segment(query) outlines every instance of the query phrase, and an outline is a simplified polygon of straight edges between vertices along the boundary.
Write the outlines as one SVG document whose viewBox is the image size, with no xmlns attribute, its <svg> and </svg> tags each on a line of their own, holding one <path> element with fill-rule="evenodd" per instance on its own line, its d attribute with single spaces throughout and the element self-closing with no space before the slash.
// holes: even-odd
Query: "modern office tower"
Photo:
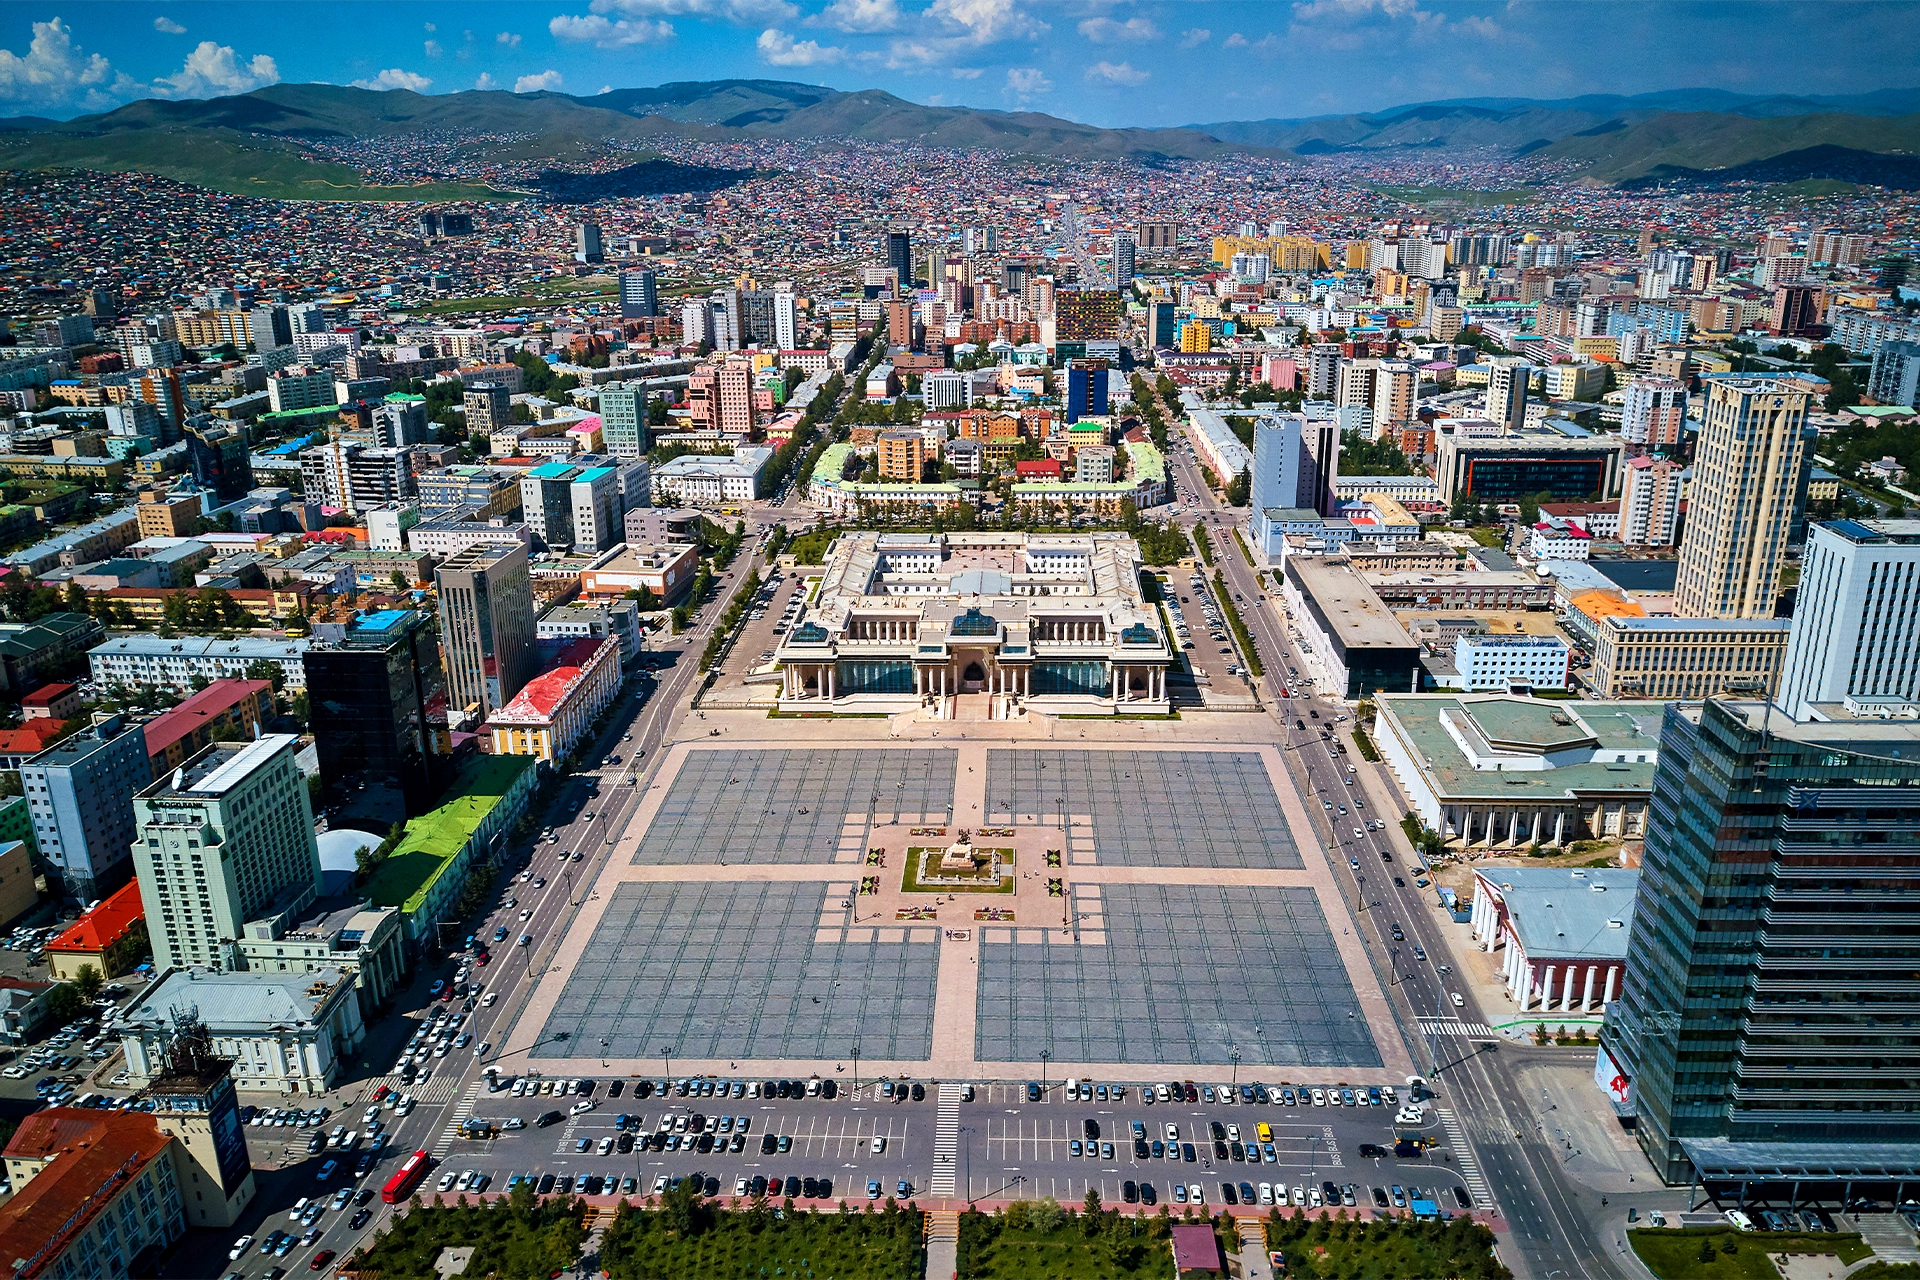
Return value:
<svg viewBox="0 0 1920 1280">
<path fill-rule="evenodd" d="M 1622 468 L 1623 488 L 1620 506 L 1619 539 L 1624 546 L 1671 546 L 1675 539 L 1681 483 L 1681 466 L 1673 460 L 1649 455 L 1628 459 Z"/>
<path fill-rule="evenodd" d="M 696 345 L 702 343 L 713 344 L 715 339 L 713 310 L 707 299 L 687 299 L 682 306 L 682 337 L 684 342 Z"/>
<path fill-rule="evenodd" d="M 396 392 L 388 395 L 372 408 L 372 421 L 376 446 L 387 448 L 401 448 L 433 442 L 433 428 L 427 417 L 425 400 L 423 396 Z"/>
<path fill-rule="evenodd" d="M 505 384 L 490 382 L 476 382 L 467 386 L 462 397 L 467 431 L 471 434 L 487 435 L 512 425 L 511 392 Z"/>
<path fill-rule="evenodd" d="M 292 344 L 292 331 L 291 322 L 286 307 L 277 305 L 255 307 L 249 314 L 248 323 L 250 340 L 256 353 Z"/>
<path fill-rule="evenodd" d="M 428 709 L 444 696 L 444 680 L 431 617 L 413 610 L 387 610 L 358 616 L 351 624 L 315 624 L 313 640 L 304 657 L 312 729 L 322 778 L 333 798 L 344 798 L 356 781 L 368 785 L 369 792 L 352 792 L 357 800 L 395 820 L 427 811 L 437 797 L 442 779 L 433 731 L 428 722 Z"/>
<path fill-rule="evenodd" d="M 1685 420 L 1687 399 L 1686 385 L 1677 379 L 1650 377 L 1637 379 L 1625 388 L 1622 405 L 1620 434 L 1625 441 L 1657 451 L 1676 449 L 1680 442 Z"/>
<path fill-rule="evenodd" d="M 1148 346 L 1155 348 L 1167 348 L 1175 346 L 1177 339 L 1175 319 L 1175 305 L 1172 301 L 1156 299 L 1147 303 L 1146 329 Z"/>
<path fill-rule="evenodd" d="M 742 291 L 733 287 L 713 290 L 709 298 L 709 307 L 712 317 L 713 342 L 715 350 L 724 352 L 739 350 L 746 341 Z"/>
<path fill-rule="evenodd" d="M 1069 361 L 1067 372 L 1067 397 L 1066 420 L 1070 424 L 1089 416 L 1101 416 L 1109 413 L 1109 381 L 1111 374 L 1106 359 L 1074 359 Z"/>
<path fill-rule="evenodd" d="M 1517 432 L 1525 424 L 1526 406 L 1532 367 L 1515 359 L 1501 359 L 1494 362 L 1490 368 L 1485 417 L 1498 424 L 1508 433 Z"/>
<path fill-rule="evenodd" d="M 651 268 L 630 269 L 619 272 L 621 314 L 623 319 L 650 318 L 659 315 L 656 276 Z"/>
<path fill-rule="evenodd" d="M 897 287 L 900 292 L 911 291 L 915 280 L 911 236 L 909 231 L 890 231 L 886 236 L 887 265 L 895 271 L 898 283 Z"/>
<path fill-rule="evenodd" d="M 418 214 L 416 221 L 417 230 L 419 235 L 422 239 L 429 239 L 440 235 L 442 228 L 441 215 L 436 211 L 427 210 Z"/>
<path fill-rule="evenodd" d="M 963 251 L 968 255 L 997 252 L 999 246 L 998 228 L 985 227 L 968 227 L 963 230 Z"/>
<path fill-rule="evenodd" d="M 1136 265 L 1136 244 L 1132 233 L 1125 231 L 1115 231 L 1113 238 L 1113 272 L 1116 288 L 1125 291 L 1131 287 Z"/>
<path fill-rule="evenodd" d="M 1889 714 L 1912 716 L 1920 709 L 1920 519 L 1865 519 L 1813 523 L 1803 553 L 1800 586 L 1776 703 L 1792 719 L 1807 719 L 1814 704 L 1842 704 L 1860 715 Z"/>
<path fill-rule="evenodd" d="M 1318 467 L 1305 442 L 1314 425 L 1298 412 L 1264 416 L 1256 422 L 1249 506 L 1256 516 L 1268 510 L 1280 511 L 1317 509 L 1319 492 Z"/>
<path fill-rule="evenodd" d="M 236 944 L 250 921 L 305 906 L 315 896 L 322 877 L 307 784 L 295 760 L 300 744 L 295 734 L 268 734 L 251 741 L 214 743 L 138 792 L 131 800 L 137 826 L 132 852 L 157 968 L 242 968 Z"/>
<path fill-rule="evenodd" d="M 450 707 L 477 708 L 480 721 L 513 699 L 534 671 L 534 612 L 526 549 L 517 542 L 471 545 L 443 562 L 435 573 L 440 608 L 441 642 Z"/>
<path fill-rule="evenodd" d="M 586 263 L 599 263 L 604 261 L 604 252 L 600 227 L 596 223 L 584 222 L 576 225 L 574 229 L 575 247 L 574 257 L 577 262 Z"/>
<path fill-rule="evenodd" d="M 106 897 L 126 883 L 133 871 L 128 852 L 135 836 L 131 796 L 152 778 L 144 734 L 115 715 L 103 719 L 22 763 L 19 772 L 38 848 L 58 892 L 82 904 Z"/>
<path fill-rule="evenodd" d="M 1015 259 L 1003 262 L 1001 269 L 1003 294 L 1013 298 L 1023 298 L 1028 282 L 1037 275 L 1036 264 L 1023 259 Z"/>
<path fill-rule="evenodd" d="M 1119 294 L 1110 290 L 1077 289 L 1056 291 L 1053 298 L 1053 310 L 1056 320 L 1056 342 L 1081 342 L 1116 339 L 1123 311 Z"/>
<path fill-rule="evenodd" d="M 1638 1142 L 1668 1183 L 1725 1179 L 1732 1170 L 1861 1167 L 1855 1161 L 1904 1146 L 1906 1166 L 1920 1138 L 1920 1112 L 1912 1104 L 1920 1050 L 1911 1015 L 1920 960 L 1920 721 L 1855 718 L 1831 703 L 1821 709 L 1830 719 L 1801 722 L 1762 702 L 1709 701 L 1667 706 L 1621 992 L 1602 1033 L 1601 1078 L 1618 1078 L 1634 1102 Z"/>
<path fill-rule="evenodd" d="M 614 382 L 602 386 L 598 405 L 606 451 L 617 458 L 644 458 L 648 453 L 650 432 L 649 399 L 644 382 Z"/>
<path fill-rule="evenodd" d="M 582 552 L 606 550 L 624 537 L 625 512 L 648 505 L 649 470 L 645 460 L 584 455 L 541 465 L 524 474 L 521 482 L 523 515 L 539 549 L 569 549 Z"/>
<path fill-rule="evenodd" d="M 1674 615 L 1684 618 L 1773 618 L 1781 560 L 1787 542 L 1806 442 L 1804 428 L 1808 394 L 1779 382 L 1755 378 L 1716 378 L 1710 382 L 1694 457 L 1687 527 L 1682 542 L 1674 595 Z"/>
<path fill-rule="evenodd" d="M 766 290 L 746 290 L 738 292 L 739 329 L 736 346 L 758 345 L 764 347 L 776 345 L 774 295 Z"/>
<path fill-rule="evenodd" d="M 189 469 L 195 481 L 213 494 L 222 504 L 238 500 L 253 488 L 253 473 L 244 429 L 237 426 L 215 425 L 208 420 L 187 427 L 184 433 L 187 446 Z"/>
<path fill-rule="evenodd" d="M 1307 353 L 1305 398 L 1327 400 L 1334 397 L 1338 389 L 1342 359 L 1340 345 L 1329 343 L 1319 343 L 1309 348 Z"/>
<path fill-rule="evenodd" d="M 798 301 L 796 295 L 787 291 L 774 292 L 772 300 L 774 333 L 774 344 L 777 350 L 789 351 L 799 349 Z"/>
<path fill-rule="evenodd" d="M 1869 379 L 1868 393 L 1875 404 L 1913 407 L 1920 403 L 1920 343 L 1909 341 L 1883 341 L 1874 354 Z"/>
<path fill-rule="evenodd" d="M 472 214 L 446 212 L 441 215 L 441 234 L 450 237 L 470 235 L 474 233 Z"/>
</svg>

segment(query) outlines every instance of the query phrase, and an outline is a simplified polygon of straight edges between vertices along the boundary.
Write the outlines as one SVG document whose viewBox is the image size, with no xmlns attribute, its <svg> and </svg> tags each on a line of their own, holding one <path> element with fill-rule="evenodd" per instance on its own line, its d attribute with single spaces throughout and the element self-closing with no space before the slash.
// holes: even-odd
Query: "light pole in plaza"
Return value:
<svg viewBox="0 0 1920 1280">
<path fill-rule="evenodd" d="M 603 1069 L 608 1067 L 608 1051 L 610 1044 L 610 1040 L 606 1037 L 601 1037 L 600 1044 L 602 1051 L 602 1063 Z"/>
<path fill-rule="evenodd" d="M 851 1056 L 854 1068 L 854 1078 L 853 1093 L 856 1100 L 860 1091 L 859 1075 L 860 1045 L 856 1040 L 851 1048 Z"/>
<path fill-rule="evenodd" d="M 672 1050 L 670 1046 L 663 1046 L 661 1051 L 663 1056 L 664 1068 L 664 1073 L 667 1078 L 670 1086 L 671 1082 L 671 1076 L 670 1055 Z"/>
<path fill-rule="evenodd" d="M 1050 1049 L 1042 1049 L 1040 1052 L 1040 1057 L 1042 1061 L 1042 1078 L 1043 1099 L 1048 1089 L 1047 1072 L 1047 1065 L 1050 1058 Z"/>
<path fill-rule="evenodd" d="M 1230 1049 L 1230 1059 L 1232 1063 L 1232 1083 L 1237 1089 L 1237 1071 L 1241 1056 L 1240 1051 L 1236 1045 Z"/>
</svg>

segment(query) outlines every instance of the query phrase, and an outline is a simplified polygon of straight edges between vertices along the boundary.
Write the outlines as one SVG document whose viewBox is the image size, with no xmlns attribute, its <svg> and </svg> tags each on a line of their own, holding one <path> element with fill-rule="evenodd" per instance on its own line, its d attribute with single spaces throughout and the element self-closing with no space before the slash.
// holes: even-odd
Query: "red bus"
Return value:
<svg viewBox="0 0 1920 1280">
<path fill-rule="evenodd" d="M 385 1204 L 397 1204 L 406 1200 L 426 1175 L 432 1163 L 427 1150 L 417 1150 L 399 1168 L 383 1187 L 381 1197 Z"/>
</svg>

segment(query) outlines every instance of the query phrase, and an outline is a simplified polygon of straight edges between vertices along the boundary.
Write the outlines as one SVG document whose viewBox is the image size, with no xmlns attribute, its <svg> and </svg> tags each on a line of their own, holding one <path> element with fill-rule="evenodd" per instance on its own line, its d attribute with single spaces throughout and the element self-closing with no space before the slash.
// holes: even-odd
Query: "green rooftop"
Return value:
<svg viewBox="0 0 1920 1280">
<path fill-rule="evenodd" d="M 408 822 L 403 840 L 365 886 L 365 893 L 376 906 L 399 907 L 410 915 L 423 905 L 426 893 L 449 863 L 463 850 L 490 813 L 504 799 L 520 776 L 535 765 L 532 756 L 480 756 L 464 770 L 433 810 Z"/>
</svg>

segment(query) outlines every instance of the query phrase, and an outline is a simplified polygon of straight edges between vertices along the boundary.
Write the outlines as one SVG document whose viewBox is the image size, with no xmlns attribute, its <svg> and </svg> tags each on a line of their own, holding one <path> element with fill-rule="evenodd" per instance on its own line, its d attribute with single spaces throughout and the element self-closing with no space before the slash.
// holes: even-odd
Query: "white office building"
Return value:
<svg viewBox="0 0 1920 1280">
<path fill-rule="evenodd" d="M 1455 642 L 1454 663 L 1459 687 L 1469 692 L 1501 691 L 1522 685 L 1537 689 L 1565 689 L 1567 682 L 1570 650 L 1567 642 L 1556 636 L 1519 636 L 1463 635 Z"/>
<path fill-rule="evenodd" d="M 184 694 L 195 692 L 194 676 L 203 676 L 209 681 L 225 678 L 245 678 L 249 667 L 260 660 L 276 663 L 284 673 L 286 693 L 306 689 L 304 657 L 310 642 L 307 638 L 269 639 L 251 637 L 213 638 L 190 636 L 164 637 L 148 633 L 119 636 L 91 649 L 88 654 L 91 678 L 99 685 L 160 686 Z"/>
<path fill-rule="evenodd" d="M 731 456 L 684 454 L 665 463 L 652 473 L 652 496 L 655 504 L 696 507 L 748 502 L 756 497 L 761 473 L 773 456 L 773 450 L 762 446 L 737 446 Z"/>
<path fill-rule="evenodd" d="M 142 1089 L 164 1070 L 163 1053 L 174 1032 L 174 1010 L 193 1008 L 211 1036 L 215 1053 L 231 1059 L 234 1088 L 312 1097 L 326 1092 L 341 1075 L 351 1056 L 366 1041 L 366 1031 L 352 978 L 336 968 L 309 973 L 232 973 L 193 968 L 166 970 L 112 1025 L 122 1042 L 131 1086 Z"/>
<path fill-rule="evenodd" d="M 1913 715 L 1920 710 L 1920 519 L 1869 519 L 1822 522 L 1812 525 L 1803 555 L 1800 586 L 1777 698 L 1778 705 L 1796 720 L 1810 718 L 1812 704 L 1843 704 L 1856 715 Z"/>
</svg>

